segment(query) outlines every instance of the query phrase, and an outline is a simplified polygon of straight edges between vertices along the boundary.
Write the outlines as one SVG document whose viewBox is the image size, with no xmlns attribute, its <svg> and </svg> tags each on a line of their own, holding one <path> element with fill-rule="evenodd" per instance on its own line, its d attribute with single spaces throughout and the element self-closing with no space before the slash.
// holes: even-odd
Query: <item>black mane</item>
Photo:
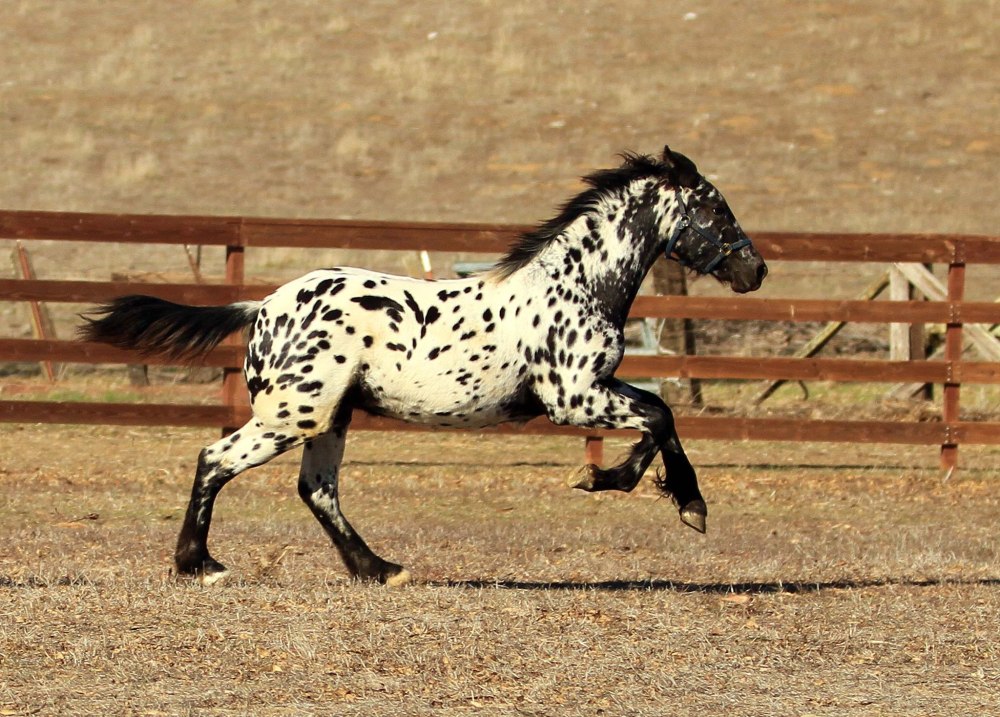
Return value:
<svg viewBox="0 0 1000 717">
<path fill-rule="evenodd" d="M 624 161 L 619 168 L 600 170 L 583 177 L 582 181 L 590 187 L 561 206 L 558 215 L 529 232 L 522 234 L 506 255 L 497 262 L 492 271 L 501 278 L 506 278 L 527 264 L 573 222 L 583 214 L 593 209 L 602 198 L 624 188 L 636 180 L 646 178 L 664 179 L 674 186 L 684 183 L 682 178 L 690 169 L 698 172 L 688 158 L 673 152 L 670 164 L 650 156 L 626 152 L 621 155 Z"/>
</svg>

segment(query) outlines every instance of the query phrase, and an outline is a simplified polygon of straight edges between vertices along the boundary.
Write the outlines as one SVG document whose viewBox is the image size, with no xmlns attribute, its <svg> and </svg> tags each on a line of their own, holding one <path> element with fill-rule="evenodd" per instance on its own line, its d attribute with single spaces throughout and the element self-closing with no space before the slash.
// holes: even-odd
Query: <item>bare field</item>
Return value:
<svg viewBox="0 0 1000 717">
<path fill-rule="evenodd" d="M 846 0 L 816 3 L 700 0 L 696 3 L 583 0 L 571 6 L 520 1 L 414 4 L 318 2 L 205 2 L 195 10 L 147 0 L 7 0 L 0 35 L 0 202 L 5 208 L 477 221 L 536 222 L 578 187 L 576 176 L 607 164 L 624 148 L 653 153 L 667 143 L 693 157 L 725 193 L 747 228 L 847 231 L 994 232 L 1000 219 L 995 170 L 1000 152 L 996 119 L 1000 103 L 995 86 L 997 1 L 933 2 L 902 0 L 891 6 Z"/>
<path fill-rule="evenodd" d="M 324 535 L 295 494 L 296 457 L 283 457 L 236 480 L 220 497 L 213 537 L 216 553 L 233 571 L 228 583 L 208 590 L 170 576 L 170 557 L 199 447 L 212 438 L 206 431 L 6 426 L 1 429 L 4 552 L 0 556 L 0 707 L 9 714 L 424 714 L 468 711 L 519 714 L 656 714 L 720 708 L 734 714 L 998 714 L 1000 583 L 996 521 L 1000 511 L 993 470 L 967 468 L 944 484 L 932 454 L 873 447 L 852 449 L 850 459 L 826 446 L 691 444 L 710 508 L 710 533 L 702 537 L 680 525 L 674 509 L 645 483 L 632 495 L 587 495 L 565 488 L 563 478 L 582 458 L 577 440 L 529 438 L 495 439 L 455 432 L 421 436 L 355 433 L 349 444 L 343 500 L 350 519 L 378 551 L 409 566 L 417 582 L 398 591 L 351 584 Z"/>
</svg>

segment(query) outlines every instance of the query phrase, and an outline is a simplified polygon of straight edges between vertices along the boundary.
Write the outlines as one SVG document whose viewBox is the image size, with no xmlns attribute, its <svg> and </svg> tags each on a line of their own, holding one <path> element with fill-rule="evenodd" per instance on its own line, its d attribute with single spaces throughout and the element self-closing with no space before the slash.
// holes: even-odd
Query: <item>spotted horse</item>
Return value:
<svg viewBox="0 0 1000 717">
<path fill-rule="evenodd" d="M 670 410 L 659 397 L 614 378 L 624 353 L 623 327 L 642 280 L 658 257 L 672 258 L 700 274 L 711 274 L 740 294 L 758 289 L 768 269 L 719 192 L 685 156 L 666 148 L 660 157 L 624 153 L 621 166 L 585 176 L 587 189 L 569 201 L 555 217 L 522 236 L 492 269 L 478 276 L 429 282 L 347 267 L 316 270 L 280 287 L 265 299 L 212 307 L 183 306 L 148 296 L 124 296 L 95 309 L 80 328 L 82 338 L 179 358 L 194 358 L 210 350 L 231 333 L 250 326 L 244 371 L 254 417 L 237 431 L 202 450 L 175 555 L 177 570 L 209 584 L 226 575 L 226 568 L 209 554 L 207 543 L 214 502 L 221 488 L 243 471 L 304 443 L 298 493 L 329 535 L 354 579 L 396 585 L 409 581 L 409 571 L 376 555 L 343 515 L 338 500 L 339 470 L 353 410 L 431 426 L 477 428 L 544 415 L 556 424 L 598 429 L 636 429 L 642 436 L 622 463 L 609 468 L 586 465 L 572 483 L 583 491 L 632 490 L 659 452 L 666 470 L 654 481 L 661 492 L 675 500 L 682 522 L 704 533 L 707 510 L 693 469 L 680 444 Z"/>
</svg>

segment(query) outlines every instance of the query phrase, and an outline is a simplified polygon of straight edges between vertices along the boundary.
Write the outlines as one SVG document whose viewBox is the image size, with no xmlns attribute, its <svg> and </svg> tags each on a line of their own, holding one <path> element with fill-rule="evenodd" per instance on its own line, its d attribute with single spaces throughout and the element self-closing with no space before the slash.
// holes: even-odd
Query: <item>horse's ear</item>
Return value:
<svg viewBox="0 0 1000 717">
<path fill-rule="evenodd" d="M 666 144 L 664 148 L 663 163 L 667 168 L 671 170 L 677 184 L 681 186 L 694 188 L 698 184 L 701 179 L 696 166 L 689 158 L 680 153 L 672 151 Z"/>
</svg>

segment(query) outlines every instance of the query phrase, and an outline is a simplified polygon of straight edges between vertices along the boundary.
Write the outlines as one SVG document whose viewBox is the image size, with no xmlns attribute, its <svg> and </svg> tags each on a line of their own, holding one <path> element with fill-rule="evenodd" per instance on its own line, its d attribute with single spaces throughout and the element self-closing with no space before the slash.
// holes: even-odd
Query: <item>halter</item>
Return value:
<svg viewBox="0 0 1000 717">
<path fill-rule="evenodd" d="M 690 210 L 679 192 L 677 192 L 677 200 L 683 212 L 681 218 L 676 222 L 673 232 L 666 245 L 665 255 L 670 258 L 683 232 L 689 228 L 718 249 L 718 253 L 704 269 L 703 273 L 710 273 L 724 260 L 732 253 L 752 244 L 749 238 L 744 237 L 733 243 L 727 242 L 697 226 L 692 220 Z M 678 262 L 684 265 L 688 264 L 678 257 Z"/>
</svg>

